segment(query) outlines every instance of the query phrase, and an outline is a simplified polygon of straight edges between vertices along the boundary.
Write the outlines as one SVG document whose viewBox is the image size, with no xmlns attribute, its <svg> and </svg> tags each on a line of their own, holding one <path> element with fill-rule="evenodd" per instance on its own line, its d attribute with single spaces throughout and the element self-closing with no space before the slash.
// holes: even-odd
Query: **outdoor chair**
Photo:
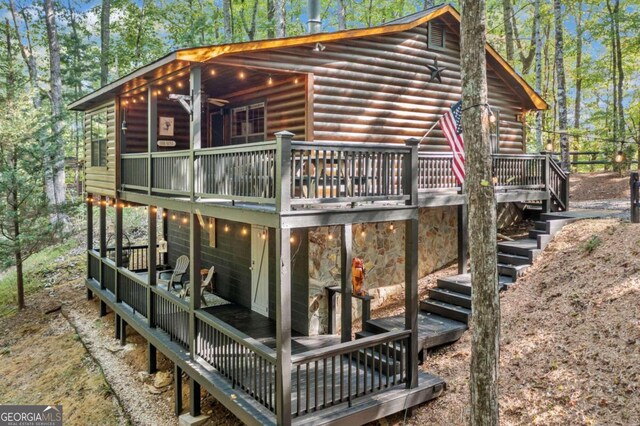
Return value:
<svg viewBox="0 0 640 426">
<path fill-rule="evenodd" d="M 166 270 L 158 272 L 157 284 L 167 284 L 167 290 L 175 289 L 175 285 L 179 283 L 182 287 L 182 277 L 187 271 L 189 263 L 189 259 L 187 255 L 182 255 L 177 259 L 175 268 L 172 270 Z M 171 272 L 171 277 L 168 279 L 162 278 L 163 275 L 166 276 Z"/>
<path fill-rule="evenodd" d="M 208 271 L 207 275 L 203 282 L 201 283 L 200 296 L 203 306 L 207 306 L 206 300 L 204 296 L 205 289 L 210 285 L 213 290 L 213 285 L 211 284 L 213 277 L 215 274 L 215 266 L 212 266 Z M 179 297 L 184 298 L 189 297 L 190 289 L 189 282 L 186 282 L 182 291 L 180 292 Z"/>
</svg>

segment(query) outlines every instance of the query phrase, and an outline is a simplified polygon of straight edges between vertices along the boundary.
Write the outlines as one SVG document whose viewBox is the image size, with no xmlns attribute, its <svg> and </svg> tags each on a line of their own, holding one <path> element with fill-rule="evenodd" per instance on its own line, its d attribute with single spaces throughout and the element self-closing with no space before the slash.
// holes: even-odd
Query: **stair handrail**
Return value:
<svg viewBox="0 0 640 426">
<path fill-rule="evenodd" d="M 569 199 L 569 183 L 568 174 L 562 170 L 558 161 L 548 154 L 547 155 L 549 160 L 548 165 L 549 175 L 546 177 L 547 181 L 547 188 L 553 200 L 557 203 L 561 210 L 565 211 L 568 209 Z"/>
</svg>

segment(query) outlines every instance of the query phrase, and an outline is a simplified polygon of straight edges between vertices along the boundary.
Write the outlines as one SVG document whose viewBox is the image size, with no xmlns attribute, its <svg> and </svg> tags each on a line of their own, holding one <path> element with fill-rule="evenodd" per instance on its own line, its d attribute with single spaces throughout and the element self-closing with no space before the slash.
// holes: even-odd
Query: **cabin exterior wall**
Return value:
<svg viewBox="0 0 640 426">
<path fill-rule="evenodd" d="M 224 57 L 225 63 L 296 71 L 313 74 L 312 107 L 312 138 L 306 138 L 317 142 L 334 141 L 400 143 L 411 137 L 420 138 L 453 104 L 461 99 L 460 58 L 459 36 L 451 26 L 446 26 L 446 50 L 435 50 L 426 48 L 428 28 L 426 24 L 408 31 L 380 36 L 371 36 L 327 43 L 324 51 L 314 51 L 312 45 L 230 55 Z M 515 117 L 523 112 L 522 103 L 513 89 L 509 87 L 491 67 L 487 70 L 489 103 L 499 113 L 500 141 L 499 153 L 523 153 L 524 125 Z M 421 150 L 449 152 L 448 145 L 440 129 L 437 125 L 422 144 Z M 446 67 L 441 83 L 431 80 L 427 65 L 433 65 L 436 57 L 440 68 Z"/>
<path fill-rule="evenodd" d="M 117 151 L 116 146 L 117 142 L 116 125 L 116 107 L 115 100 L 101 105 L 84 113 L 84 119 L 85 187 L 86 193 L 98 194 L 112 197 L 116 197 L 116 175 L 118 166 L 117 161 Z M 92 119 L 95 115 L 106 113 L 106 166 L 92 166 Z"/>
</svg>

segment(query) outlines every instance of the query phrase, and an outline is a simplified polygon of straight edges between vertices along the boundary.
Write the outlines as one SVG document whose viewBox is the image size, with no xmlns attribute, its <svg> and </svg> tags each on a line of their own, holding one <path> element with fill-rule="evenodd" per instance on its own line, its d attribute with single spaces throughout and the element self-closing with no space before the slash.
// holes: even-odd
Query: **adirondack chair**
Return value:
<svg viewBox="0 0 640 426">
<path fill-rule="evenodd" d="M 204 294 L 206 288 L 211 285 L 211 282 L 215 273 L 215 266 L 212 266 L 209 270 L 205 279 L 201 284 L 200 296 L 203 307 L 207 305 L 206 300 Z M 179 297 L 186 298 L 190 293 L 190 289 L 189 282 L 186 282 L 184 289 L 180 292 Z"/>
<path fill-rule="evenodd" d="M 175 268 L 172 270 L 159 271 L 158 275 L 157 284 L 166 284 L 168 290 L 175 289 L 175 285 L 178 284 L 182 285 L 181 283 L 182 277 L 186 272 L 188 268 L 189 263 L 189 259 L 187 255 L 182 255 L 177 259 Z M 162 275 L 168 275 L 166 274 L 171 273 L 170 279 L 162 278 L 161 279 Z"/>
</svg>

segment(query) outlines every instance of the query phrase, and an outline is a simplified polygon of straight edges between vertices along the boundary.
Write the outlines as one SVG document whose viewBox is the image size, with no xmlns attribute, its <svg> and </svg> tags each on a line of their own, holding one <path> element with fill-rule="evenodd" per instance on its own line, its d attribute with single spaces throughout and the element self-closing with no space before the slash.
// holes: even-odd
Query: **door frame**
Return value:
<svg viewBox="0 0 640 426">
<path fill-rule="evenodd" d="M 268 227 L 256 225 L 251 225 L 251 232 L 251 310 L 269 318 L 269 236 Z M 258 297 L 260 297 L 260 301 L 256 302 Z M 262 245 L 262 251 L 258 248 Z"/>
</svg>

